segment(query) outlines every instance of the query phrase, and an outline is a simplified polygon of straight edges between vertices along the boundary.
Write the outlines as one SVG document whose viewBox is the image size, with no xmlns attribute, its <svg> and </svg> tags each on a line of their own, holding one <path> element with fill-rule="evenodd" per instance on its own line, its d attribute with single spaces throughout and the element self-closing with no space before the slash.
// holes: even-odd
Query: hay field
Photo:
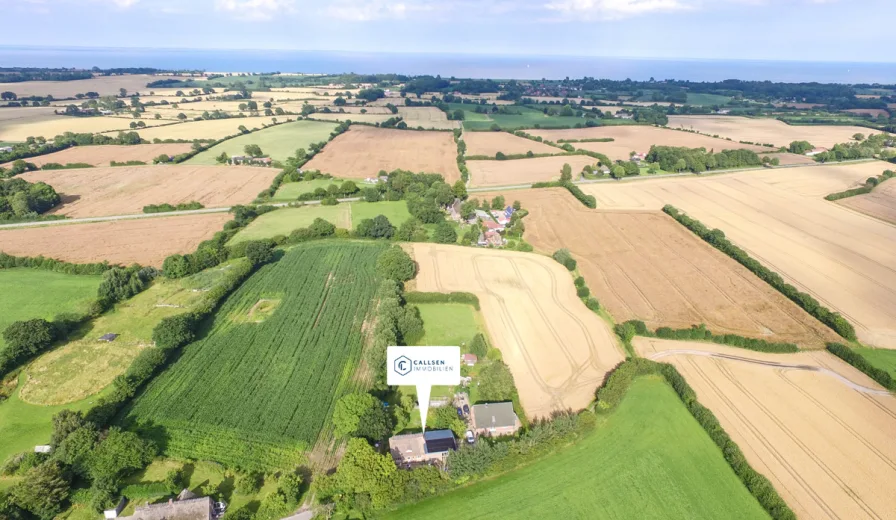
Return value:
<svg viewBox="0 0 896 520">
<path fill-rule="evenodd" d="M 456 145 L 450 132 L 419 131 L 386 129 L 358 125 L 352 127 L 329 143 L 324 149 L 305 165 L 303 169 L 310 170 L 316 169 L 342 179 L 362 179 L 377 175 L 380 170 L 391 171 L 397 169 L 403 169 L 417 172 L 438 173 L 443 175 L 448 183 L 452 183 L 461 178 L 456 162 Z"/>
<path fill-rule="evenodd" d="M 896 225 L 896 182 L 888 181 L 875 188 L 871 193 L 859 195 L 838 200 L 837 204 Z"/>
<path fill-rule="evenodd" d="M 440 130 L 460 128 L 462 122 L 448 120 L 444 111 L 434 107 L 398 107 L 398 115 L 401 116 L 409 127 L 414 128 L 421 126 L 426 129 L 435 129 Z"/>
<path fill-rule="evenodd" d="M 121 76 L 101 76 L 90 79 L 69 81 L 30 81 L 14 83 L 0 83 L 0 91 L 13 91 L 18 97 L 43 96 L 51 95 L 55 98 L 62 98 L 73 97 L 79 93 L 96 92 L 101 95 L 119 94 L 119 88 L 125 88 L 130 93 L 148 91 L 145 84 L 159 79 L 159 77 L 148 75 L 125 75 Z"/>
<path fill-rule="evenodd" d="M 797 140 L 805 140 L 818 147 L 831 147 L 835 144 L 852 141 L 852 135 L 858 132 L 864 134 L 877 133 L 870 129 L 854 126 L 823 126 L 819 125 L 793 126 L 774 119 L 764 118 L 751 118 L 732 116 L 669 116 L 668 127 L 691 129 L 710 134 L 730 138 L 736 141 L 746 141 L 772 144 L 776 146 L 787 146 L 791 142 Z"/>
<path fill-rule="evenodd" d="M 143 139 L 152 140 L 156 138 L 163 139 L 218 139 L 237 134 L 241 125 L 250 130 L 263 128 L 263 126 L 273 124 L 273 117 L 240 117 L 227 119 L 197 121 L 166 125 L 161 127 L 142 129 L 137 131 Z M 151 120 L 145 120 L 149 126 Z M 105 135 L 116 135 L 113 133 Z M 169 123 L 167 120 L 162 123 Z"/>
<path fill-rule="evenodd" d="M 504 186 L 518 184 L 530 184 L 535 182 L 557 180 L 560 176 L 563 164 L 570 164 L 574 177 L 587 165 L 593 165 L 597 163 L 596 159 L 583 155 L 571 155 L 567 156 L 542 157 L 528 159 L 501 160 L 473 160 L 466 163 L 470 173 L 470 185 L 475 187 L 492 186 Z"/>
<path fill-rule="evenodd" d="M 790 354 L 766 354 L 705 343 L 668 341 L 651 338 L 636 338 L 633 343 L 639 354 L 675 365 L 695 391 L 700 402 L 712 411 L 755 469 L 767 477 L 799 518 L 891 518 L 896 508 L 896 495 L 892 491 L 892 484 L 896 479 L 896 398 L 863 374 L 825 351 Z"/>
<path fill-rule="evenodd" d="M 498 152 L 502 152 L 506 155 L 513 154 L 524 154 L 530 151 L 536 154 L 549 153 L 560 153 L 564 151 L 555 147 L 505 132 L 465 132 L 462 137 L 466 144 L 466 155 L 484 155 L 493 156 Z"/>
<path fill-rule="evenodd" d="M 288 158 L 295 155 L 297 149 L 302 148 L 307 149 L 311 143 L 326 142 L 336 125 L 330 123 L 307 121 L 303 120 L 295 122 L 281 124 L 230 139 L 198 154 L 185 163 L 191 165 L 198 164 L 213 165 L 217 164 L 216 157 L 225 151 L 229 156 L 238 155 L 243 155 L 245 146 L 251 144 L 258 144 L 263 152 L 275 160 L 284 161 Z"/>
<path fill-rule="evenodd" d="M 0 129 L 5 125 L 14 122 L 34 122 L 42 120 L 57 118 L 54 107 L 5 107 L 0 110 Z"/>
<path fill-rule="evenodd" d="M 817 163 L 810 157 L 803 155 L 788 153 L 769 153 L 760 155 L 760 157 L 768 156 L 770 159 L 777 158 L 779 159 L 779 164 L 783 166 L 815 164 Z"/>
<path fill-rule="evenodd" d="M 140 213 L 145 205 L 167 203 L 174 205 L 184 202 L 199 201 L 208 208 L 223 207 L 249 202 L 261 191 L 270 186 L 272 179 L 280 172 L 271 168 L 230 166 L 226 167 L 149 165 L 128 167 L 110 167 L 64 170 L 50 170 L 29 172 L 20 176 L 30 182 L 46 182 L 55 188 L 62 198 L 63 204 L 51 212 L 74 218 L 136 214 Z"/>
<path fill-rule="evenodd" d="M 837 335 L 739 264 L 700 239 L 664 213 L 651 211 L 626 211 L 588 210 L 563 188 L 541 190 L 523 190 L 504 193 L 507 200 L 520 200 L 530 214 L 526 219 L 525 239 L 537 249 L 549 254 L 561 248 L 568 248 L 577 260 L 579 269 L 595 295 L 617 322 L 633 319 L 643 320 L 652 330 L 659 327 L 686 328 L 703 322 L 715 333 L 728 333 L 780 342 L 792 342 L 804 347 L 823 348 L 826 341 L 837 341 Z"/>
<path fill-rule="evenodd" d="M 109 261 L 110 263 L 128 265 L 135 262 L 160 268 L 167 255 L 193 252 L 199 243 L 212 237 L 232 217 L 227 213 L 204 214 L 113 221 L 105 222 L 9 229 L 0 229 L 0 251 L 17 256 L 44 256 L 77 263 Z"/>
<path fill-rule="evenodd" d="M 857 185 L 872 175 L 878 175 L 888 167 L 887 163 L 873 161 L 865 163 L 799 167 L 783 169 L 750 171 L 717 176 L 656 179 L 634 182 L 582 185 L 582 190 L 597 197 L 597 207 L 605 209 L 660 209 L 665 204 L 672 204 L 709 226 L 721 229 L 731 241 L 804 292 L 811 294 L 826 307 L 839 312 L 855 326 L 859 339 L 879 347 L 896 348 L 896 270 L 896 227 L 823 200 L 824 195 Z"/>
<path fill-rule="evenodd" d="M 557 130 L 529 130 L 528 133 L 556 142 L 560 139 L 580 139 L 613 138 L 613 142 L 595 142 L 571 143 L 577 148 L 603 153 L 613 160 L 628 160 L 631 152 L 647 153 L 652 145 L 698 148 L 702 147 L 717 152 L 727 149 L 748 149 L 758 152 L 771 150 L 766 147 L 746 145 L 694 133 L 667 129 L 644 125 L 619 125 L 615 126 Z"/>
<path fill-rule="evenodd" d="M 0 122 L 0 141 L 24 141 L 31 136 L 42 136 L 49 139 L 66 132 L 83 133 L 106 133 L 111 136 L 117 136 L 119 131 L 131 131 L 130 122 L 138 121 L 132 118 L 116 117 L 87 117 L 53 116 L 42 115 L 40 118 L 15 120 Z M 138 120 L 150 127 L 167 124 L 171 121 L 144 118 Z M 140 133 L 144 132 L 149 129 L 141 129 Z"/>
<path fill-rule="evenodd" d="M 477 294 L 489 334 L 513 374 L 522 405 L 529 419 L 548 416 L 552 411 L 570 409 L 577 410 L 587 406 L 608 370 L 624 359 L 608 326 L 576 296 L 570 273 L 549 257 L 515 252 L 418 243 L 410 246 L 419 268 L 416 288 L 421 291 L 442 292 L 464 291 Z"/>
<path fill-rule="evenodd" d="M 58 152 L 30 158 L 26 160 L 40 167 L 48 163 L 66 164 L 71 163 L 85 163 L 97 166 L 109 166 L 111 161 L 123 162 L 130 161 L 143 161 L 151 164 L 152 160 L 162 154 L 173 156 L 191 151 L 193 145 L 187 144 L 170 143 L 170 144 L 113 145 L 97 145 L 72 147 Z M 8 167 L 11 163 L 0 164 L 0 167 Z"/>
</svg>

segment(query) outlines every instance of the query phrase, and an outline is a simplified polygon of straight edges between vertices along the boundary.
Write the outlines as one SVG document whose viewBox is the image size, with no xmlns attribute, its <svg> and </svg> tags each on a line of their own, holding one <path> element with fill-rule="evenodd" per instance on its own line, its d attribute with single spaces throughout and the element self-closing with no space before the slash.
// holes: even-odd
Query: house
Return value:
<svg viewBox="0 0 896 520">
<path fill-rule="evenodd" d="M 617 112 L 614 117 L 616 118 L 629 120 L 633 119 L 634 116 L 631 114 L 621 112 Z"/>
<path fill-rule="evenodd" d="M 418 464 L 443 463 L 447 457 L 450 451 L 458 449 L 452 430 L 435 430 L 426 432 L 393 436 L 389 440 L 390 452 L 397 465 L 406 464 L 404 465 Z"/>
<path fill-rule="evenodd" d="M 513 406 L 511 402 L 502 402 L 500 403 L 492 403 L 473 405 L 471 413 L 471 428 L 477 435 L 500 436 L 514 434 L 521 426 L 520 420 L 514 411 Z"/>
<path fill-rule="evenodd" d="M 647 154 L 645 153 L 635 153 L 635 154 L 631 156 L 630 160 L 634 162 L 640 162 L 646 159 Z"/>
<path fill-rule="evenodd" d="M 171 499 L 164 503 L 138 506 L 132 516 L 118 518 L 133 520 L 212 520 L 216 518 L 211 497 L 203 497 L 199 498 L 188 498 L 175 500 Z M 180 496 L 185 495 L 182 491 Z"/>
<path fill-rule="evenodd" d="M 477 209 L 476 211 L 475 209 L 475 216 L 480 219 L 484 221 L 491 221 L 492 219 L 491 215 L 489 212 Z"/>
<path fill-rule="evenodd" d="M 487 228 L 488 231 L 502 231 L 505 229 L 505 225 L 497 222 L 491 221 L 483 221 L 483 225 Z"/>
<path fill-rule="evenodd" d="M 112 333 L 107 333 L 100 337 L 98 341 L 110 342 L 114 341 L 119 335 L 120 334 Z"/>
<path fill-rule="evenodd" d="M 475 366 L 478 360 L 478 358 L 475 354 L 467 353 L 461 356 L 461 361 L 467 366 Z"/>
<path fill-rule="evenodd" d="M 35 453 L 39 453 L 48 454 L 52 452 L 52 446 L 48 445 L 37 445 L 33 448 Z"/>
<path fill-rule="evenodd" d="M 104 510 L 104 518 L 109 520 L 116 519 L 123 509 L 127 502 L 126 498 L 122 497 L 117 504 L 115 508 L 107 510 Z"/>
<path fill-rule="evenodd" d="M 610 168 L 605 165 L 601 165 L 598 169 L 602 174 L 606 175 L 610 173 Z"/>
<path fill-rule="evenodd" d="M 495 247 L 501 247 L 506 244 L 506 240 L 496 231 L 489 230 L 485 232 L 484 237 L 487 245 Z"/>
<path fill-rule="evenodd" d="M 828 149 L 823 147 L 817 147 L 805 153 L 806 156 L 811 156 L 809 157 L 828 151 Z"/>
</svg>

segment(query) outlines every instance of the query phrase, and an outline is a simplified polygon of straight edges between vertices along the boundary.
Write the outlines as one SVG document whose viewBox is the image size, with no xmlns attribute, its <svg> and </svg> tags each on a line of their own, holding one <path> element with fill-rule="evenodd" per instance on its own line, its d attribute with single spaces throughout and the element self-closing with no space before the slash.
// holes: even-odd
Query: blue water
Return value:
<svg viewBox="0 0 896 520">
<path fill-rule="evenodd" d="M 681 79 L 696 81 L 717 81 L 726 79 L 765 80 L 781 82 L 868 83 L 896 83 L 896 63 L 797 62 L 792 61 L 659 59 L 559 56 L 497 56 L 493 55 L 365 53 L 332 51 L 166 49 L 136 48 L 72 48 L 0 46 L 0 66 L 65 67 L 88 68 L 95 66 L 103 68 L 140 66 L 170 69 L 199 69 L 209 71 L 235 72 L 376 73 L 426 74 L 478 78 L 553 79 L 590 77 L 620 80 Z"/>
</svg>

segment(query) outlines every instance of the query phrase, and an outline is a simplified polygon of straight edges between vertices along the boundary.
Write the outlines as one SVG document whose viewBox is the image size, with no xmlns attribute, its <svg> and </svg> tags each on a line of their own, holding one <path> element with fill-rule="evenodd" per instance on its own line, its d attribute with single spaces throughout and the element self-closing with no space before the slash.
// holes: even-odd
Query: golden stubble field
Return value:
<svg viewBox="0 0 896 520">
<path fill-rule="evenodd" d="M 873 161 L 843 165 L 830 165 L 744 172 L 706 177 L 655 179 L 643 181 L 581 185 L 584 191 L 596 197 L 598 207 L 604 209 L 660 209 L 666 204 L 672 204 L 712 228 L 720 228 L 731 241 L 802 291 L 810 294 L 830 309 L 839 312 L 855 326 L 860 340 L 881 347 L 896 348 L 896 250 L 896 227 L 871 217 L 844 208 L 823 199 L 824 195 L 857 185 L 872 175 L 878 175 L 890 164 Z"/>
<path fill-rule="evenodd" d="M 386 129 L 357 125 L 332 140 L 323 150 L 304 166 L 305 170 L 319 170 L 339 178 L 360 179 L 377 176 L 382 169 L 388 172 L 397 169 L 403 169 L 415 172 L 438 173 L 443 175 L 447 183 L 453 183 L 461 178 L 456 162 L 456 146 L 451 132 L 421 131 Z"/>
<path fill-rule="evenodd" d="M 573 177 L 577 177 L 586 165 L 595 165 L 598 160 L 584 155 L 570 155 L 568 156 L 559 156 L 506 160 L 472 160 L 466 162 L 470 175 L 470 185 L 476 187 L 505 186 L 519 184 L 531 184 L 537 182 L 556 180 L 560 178 L 562 168 L 564 164 L 570 164 Z"/>
<path fill-rule="evenodd" d="M 826 341 L 836 341 L 838 336 L 745 268 L 701 240 L 664 213 L 652 211 L 589 210 L 562 188 L 538 190 L 522 190 L 503 193 L 507 200 L 519 200 L 530 213 L 525 220 L 525 239 L 538 250 L 549 254 L 561 248 L 569 248 L 578 262 L 578 267 L 594 294 L 617 322 L 633 319 L 643 320 L 652 330 L 659 327 L 685 328 L 702 323 L 716 334 L 728 333 L 780 342 L 792 342 L 804 347 L 823 348 Z M 488 198 L 495 194 L 480 194 Z"/>
<path fill-rule="evenodd" d="M 222 230 L 224 223 L 231 219 L 231 214 L 216 213 L 180 216 L 146 218 L 93 223 L 51 225 L 47 226 L 9 229 L 0 229 L 0 251 L 16 256 L 43 256 L 78 263 L 103 262 L 127 265 L 137 262 L 143 265 L 160 267 L 168 255 L 194 252 L 199 243 L 212 237 L 215 232 Z"/>
<path fill-rule="evenodd" d="M 674 116 L 669 116 L 668 127 L 691 129 L 740 141 L 767 143 L 777 146 L 787 146 L 792 141 L 805 140 L 816 146 L 829 148 L 838 143 L 850 142 L 854 133 L 861 133 L 867 136 L 870 133 L 878 133 L 873 130 L 855 126 L 824 126 L 818 125 L 792 126 L 776 119 L 762 118 L 750 118 L 734 116 Z"/>
<path fill-rule="evenodd" d="M 563 153 L 561 149 L 525 138 L 516 136 L 507 132 L 477 132 L 467 131 L 462 135 L 467 147 L 465 155 L 469 156 L 482 155 L 493 156 L 499 151 L 506 155 L 515 154 L 524 154 L 530 151 L 536 154 L 552 154 Z"/>
<path fill-rule="evenodd" d="M 838 200 L 836 203 L 842 206 L 896 225 L 896 181 L 890 180 L 875 188 L 871 193 L 859 195 Z"/>
<path fill-rule="evenodd" d="M 117 136 L 119 131 L 132 131 L 130 124 L 138 120 L 129 117 L 114 117 L 110 116 L 82 117 L 61 116 L 46 114 L 41 114 L 34 118 L 26 118 L 0 121 L 0 141 L 24 141 L 29 137 L 36 137 L 41 136 L 51 139 L 66 132 L 83 133 L 105 133 L 113 137 Z M 146 118 L 138 119 L 150 127 L 172 123 L 171 121 Z M 149 129 L 139 129 L 141 135 Z"/>
<path fill-rule="evenodd" d="M 26 159 L 39 167 L 49 163 L 67 164 L 72 163 L 85 163 L 97 166 L 108 166 L 111 161 L 123 162 L 130 161 L 140 161 L 151 163 L 153 159 L 162 154 L 173 156 L 188 152 L 192 149 L 192 145 L 188 144 L 170 143 L 172 144 L 111 145 L 76 146 L 57 152 Z M 0 165 L 0 167 L 8 167 L 10 163 Z"/>
<path fill-rule="evenodd" d="M 792 354 L 767 354 L 705 343 L 674 341 L 638 337 L 632 342 L 640 355 L 674 365 L 694 389 L 700 402 L 714 412 L 723 427 L 740 448 L 753 468 L 767 477 L 799 518 L 892 518 L 896 505 L 893 483 L 896 477 L 896 398 L 862 373 L 825 351 L 804 352 Z"/>
<path fill-rule="evenodd" d="M 96 92 L 100 95 L 118 95 L 121 88 L 125 88 L 129 93 L 140 92 L 148 92 L 153 89 L 146 88 L 146 83 L 165 78 L 149 75 L 121 75 L 119 76 L 98 76 L 91 79 L 68 81 L 32 81 L 13 83 L 0 83 L 0 91 L 13 91 L 18 97 L 41 96 L 51 95 L 55 98 L 62 98 L 73 97 L 78 93 Z"/>
<path fill-rule="evenodd" d="M 164 203 L 175 204 L 197 201 L 210 208 L 230 206 L 251 201 L 259 192 L 268 187 L 279 172 L 274 168 L 227 166 L 187 166 L 150 165 L 126 167 L 110 167 L 27 172 L 19 177 L 31 182 L 44 182 L 53 186 L 62 198 L 63 204 L 52 212 L 74 218 L 122 215 L 141 213 L 144 206 Z"/>
<path fill-rule="evenodd" d="M 489 334 L 513 374 L 523 408 L 530 419 L 549 416 L 552 411 L 583 408 L 591 402 L 606 373 L 624 359 L 615 339 L 606 323 L 586 307 L 576 295 L 570 274 L 559 264 L 544 256 L 507 251 L 432 244 L 413 244 L 410 248 L 419 267 L 417 289 L 421 291 L 442 292 L 472 292 L 478 296 Z"/>
<path fill-rule="evenodd" d="M 273 124 L 273 119 L 284 120 L 284 115 L 279 118 L 273 117 L 241 117 L 225 119 L 197 121 L 191 121 L 173 124 L 169 121 L 163 120 L 143 119 L 147 124 L 160 122 L 166 125 L 162 126 L 137 130 L 141 138 L 152 141 L 154 139 L 183 139 L 187 140 L 198 139 L 218 139 L 240 133 L 238 127 L 243 126 L 250 130 L 260 129 L 267 125 Z M 117 133 L 107 134 L 113 136 Z"/>
<path fill-rule="evenodd" d="M 561 139 L 581 139 L 614 138 L 612 142 L 586 142 L 572 143 L 573 147 L 606 154 L 611 160 L 628 160 L 631 152 L 647 153 L 652 145 L 697 148 L 703 148 L 717 152 L 728 149 L 746 149 L 758 152 L 774 150 L 767 147 L 747 145 L 694 133 L 643 125 L 621 125 L 575 129 L 545 130 L 531 130 L 527 133 L 555 142 Z"/>
</svg>

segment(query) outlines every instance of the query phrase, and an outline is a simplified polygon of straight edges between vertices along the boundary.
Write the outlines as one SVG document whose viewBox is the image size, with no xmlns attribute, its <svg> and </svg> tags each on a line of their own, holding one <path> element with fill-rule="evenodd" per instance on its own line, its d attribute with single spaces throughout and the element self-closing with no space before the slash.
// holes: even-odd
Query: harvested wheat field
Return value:
<svg viewBox="0 0 896 520">
<path fill-rule="evenodd" d="M 364 114 L 344 113 L 339 113 L 334 111 L 329 113 L 317 112 L 308 117 L 311 119 L 325 121 L 335 121 L 342 122 L 348 120 L 355 122 L 367 123 L 372 124 L 380 123 L 394 117 L 391 113 L 387 114 L 376 114 L 368 113 Z"/>
<path fill-rule="evenodd" d="M 409 170 L 415 172 L 438 173 L 443 175 L 447 183 L 453 183 L 461 178 L 456 161 L 456 146 L 451 132 L 419 131 L 387 129 L 357 125 L 332 140 L 323 150 L 304 166 L 305 170 L 318 170 L 345 179 L 362 179 L 376 176 L 380 170 L 391 171 L 397 169 Z"/>
<path fill-rule="evenodd" d="M 564 153 L 561 149 L 535 141 L 505 132 L 476 132 L 468 131 L 463 134 L 463 139 L 466 144 L 466 156 L 485 155 L 494 157 L 497 152 L 501 152 L 506 155 L 515 154 L 524 154 L 530 151 L 536 154 L 551 154 Z"/>
<path fill-rule="evenodd" d="M 239 117 L 226 119 L 197 121 L 172 124 L 168 121 L 161 121 L 167 125 L 158 127 L 138 130 L 139 135 L 144 139 L 152 141 L 154 139 L 182 139 L 186 140 L 201 139 L 217 139 L 238 134 L 240 126 L 244 126 L 249 130 L 260 129 L 267 125 L 273 124 L 272 117 Z"/>
<path fill-rule="evenodd" d="M 0 141 L 24 141 L 29 137 L 35 137 L 42 136 L 49 139 L 66 132 L 83 133 L 99 133 L 104 132 L 113 137 L 117 136 L 119 131 L 132 131 L 130 124 L 136 120 L 132 118 L 116 117 L 87 117 L 53 116 L 43 115 L 41 118 L 14 120 L 0 122 Z M 140 119 L 148 126 L 156 126 L 170 123 L 170 121 L 150 119 Z M 149 129 L 140 129 L 139 132 L 142 138 L 144 132 Z"/>
<path fill-rule="evenodd" d="M 856 133 L 869 134 L 873 130 L 855 126 L 823 125 L 792 126 L 776 119 L 764 118 L 751 118 L 732 116 L 669 116 L 668 127 L 690 129 L 735 140 L 772 144 L 776 146 L 786 146 L 794 140 L 805 140 L 818 147 L 831 147 L 835 144 L 852 141 L 852 135 Z"/>
<path fill-rule="evenodd" d="M 592 401 L 595 389 L 601 384 L 607 372 L 624 359 L 609 327 L 577 298 L 570 274 L 559 264 L 544 256 L 499 250 L 489 250 L 430 244 L 412 244 L 411 249 L 420 269 L 416 279 L 418 290 L 436 292 L 471 292 L 479 296 L 482 312 L 490 335 L 513 374 L 522 405 L 528 418 L 545 417 L 555 410 L 582 409 Z"/>
<path fill-rule="evenodd" d="M 597 197 L 597 207 L 605 209 L 661 209 L 664 204 L 672 204 L 712 228 L 720 228 L 731 241 L 801 290 L 810 294 L 830 309 L 839 312 L 855 326 L 859 339 L 879 347 L 896 348 L 896 238 L 896 227 L 823 200 L 824 195 L 852 187 L 873 175 L 878 175 L 890 165 L 880 161 L 843 165 L 827 165 L 741 172 L 718 176 L 657 179 L 633 182 L 582 185 L 582 190 Z"/>
<path fill-rule="evenodd" d="M 4 107 L 0 112 L 0 129 L 4 125 L 14 122 L 18 122 L 37 121 L 56 118 L 55 108 L 49 107 Z"/>
<path fill-rule="evenodd" d="M 91 79 L 67 81 L 31 81 L 11 83 L 0 83 L 0 91 L 13 91 L 19 98 L 33 96 L 44 96 L 51 95 L 56 99 L 72 97 L 79 93 L 96 92 L 100 95 L 118 95 L 121 88 L 125 88 L 129 93 L 149 91 L 146 87 L 147 83 L 160 79 L 161 78 L 150 75 L 120 75 L 116 76 L 99 76 Z"/>
<path fill-rule="evenodd" d="M 460 121 L 456 121 L 448 120 L 444 111 L 434 107 L 398 107 L 398 116 L 401 116 L 408 126 L 412 128 L 422 127 L 426 129 L 449 130 L 461 127 Z"/>
<path fill-rule="evenodd" d="M 753 468 L 767 477 L 799 518 L 872 518 L 879 519 L 892 518 L 896 505 L 893 483 L 896 477 L 896 398 L 862 373 L 825 351 L 790 354 L 766 354 L 705 343 L 660 340 L 653 338 L 635 338 L 634 345 L 640 355 L 674 365 L 694 389 L 701 404 L 712 410 L 726 431 L 738 445 Z"/>
<path fill-rule="evenodd" d="M 143 265 L 160 267 L 166 257 L 172 254 L 182 254 L 194 251 L 199 243 L 212 237 L 232 217 L 227 213 L 209 213 L 205 214 L 165 217 L 157 217 L 82 224 L 70 224 L 0 230 L 0 251 L 16 256 L 43 256 L 76 263 L 83 263 L 107 261 L 113 264 L 128 265 L 135 262 Z"/>
<path fill-rule="evenodd" d="M 175 166 L 152 165 L 146 166 L 89 168 L 81 169 L 33 171 L 20 176 L 30 182 L 42 181 L 53 186 L 62 198 L 63 204 L 52 212 L 75 218 L 121 215 L 141 213 L 143 206 L 162 203 L 175 204 L 197 201 L 209 208 L 222 207 L 249 202 L 261 191 L 269 187 L 274 177 L 279 173 L 277 169 L 258 167 Z"/>
<path fill-rule="evenodd" d="M 172 143 L 167 144 L 115 145 L 97 145 L 72 147 L 58 152 L 30 158 L 26 160 L 40 167 L 48 163 L 66 164 L 71 163 L 84 163 L 96 166 L 108 166 L 111 161 L 123 162 L 130 161 L 141 161 L 151 164 L 153 159 L 162 154 L 173 156 L 191 151 L 193 145 Z M 0 167 L 7 167 L 10 163 L 0 165 Z"/>
<path fill-rule="evenodd" d="M 871 193 L 859 195 L 838 200 L 837 204 L 896 225 L 896 182 L 891 180 L 880 185 L 874 189 Z"/>
<path fill-rule="evenodd" d="M 568 164 L 572 167 L 573 176 L 577 176 L 586 165 L 595 165 L 597 160 L 584 155 L 561 156 L 506 160 L 474 160 L 466 162 L 470 175 L 470 185 L 475 187 L 492 186 L 505 186 L 517 184 L 529 184 L 537 182 L 544 182 L 559 179 L 564 164 Z"/>
<path fill-rule="evenodd" d="M 686 132 L 643 125 L 622 125 L 614 126 L 558 130 L 529 130 L 530 134 L 555 142 L 561 139 L 581 139 L 614 138 L 613 142 L 589 142 L 571 143 L 577 148 L 603 153 L 613 160 L 628 160 L 631 152 L 647 153 L 652 145 L 697 148 L 701 147 L 718 152 L 727 149 L 748 149 L 758 152 L 771 150 L 767 147 L 745 145 L 723 139 L 711 137 L 691 132 Z"/>
<path fill-rule="evenodd" d="M 735 334 L 780 342 L 792 342 L 804 347 L 823 348 L 826 341 L 836 341 L 838 336 L 745 268 L 700 239 L 661 211 L 641 211 L 589 210 L 562 188 L 541 190 L 523 190 L 504 193 L 507 200 L 519 200 L 530 213 L 526 220 L 525 239 L 540 251 L 551 253 L 561 248 L 569 248 L 578 262 L 578 267 L 594 294 L 618 322 L 634 319 L 643 320 L 652 330 L 659 327 L 685 328 L 702 323 L 715 333 Z"/>
<path fill-rule="evenodd" d="M 815 164 L 817 163 L 810 157 L 803 155 L 788 153 L 769 153 L 765 154 L 761 154 L 759 158 L 768 156 L 771 159 L 778 158 L 780 166 L 800 165 Z"/>
</svg>

